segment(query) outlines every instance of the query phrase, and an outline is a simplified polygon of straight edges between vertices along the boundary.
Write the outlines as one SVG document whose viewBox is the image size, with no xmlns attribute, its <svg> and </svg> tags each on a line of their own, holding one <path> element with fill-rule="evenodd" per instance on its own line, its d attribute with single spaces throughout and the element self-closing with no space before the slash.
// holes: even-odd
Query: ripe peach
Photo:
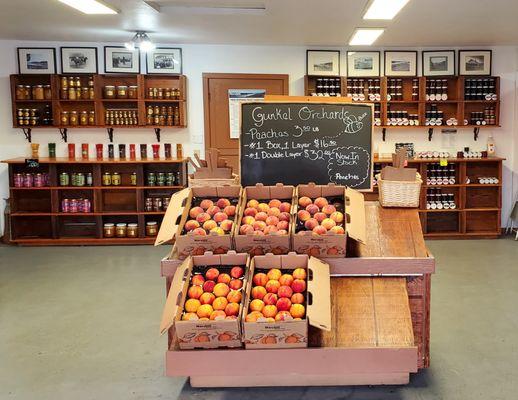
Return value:
<svg viewBox="0 0 518 400">
<path fill-rule="evenodd" d="M 224 310 L 214 310 L 210 315 L 209 319 L 212 320 L 217 320 L 224 319 L 226 316 L 226 314 Z"/>
<path fill-rule="evenodd" d="M 240 303 L 242 298 L 242 294 L 241 291 L 237 290 L 231 290 L 227 296 L 227 298 L 228 302 L 235 303 Z"/>
<path fill-rule="evenodd" d="M 202 208 L 198 206 L 197 207 L 193 207 L 189 212 L 189 216 L 194 219 L 199 215 L 199 214 L 204 212 L 203 208 Z"/>
<path fill-rule="evenodd" d="M 255 299 L 251 301 L 249 307 L 251 311 L 259 311 L 259 313 L 263 309 L 265 304 L 264 303 L 262 300 L 258 299 Z"/>
<path fill-rule="evenodd" d="M 322 225 L 326 230 L 330 230 L 332 228 L 336 225 L 335 221 L 329 218 L 327 218 L 322 221 Z"/>
<path fill-rule="evenodd" d="M 258 236 L 263 236 L 264 234 L 264 232 L 260 230 L 257 230 L 253 232 L 253 235 Z"/>
<path fill-rule="evenodd" d="M 278 207 L 282 214 L 284 212 L 289 213 L 291 208 L 291 204 L 288 202 L 282 202 L 280 206 Z"/>
<path fill-rule="evenodd" d="M 302 280 L 306 279 L 307 273 L 306 275 L 306 270 L 303 268 L 297 268 L 293 270 L 292 275 L 294 279 L 302 279 Z"/>
<path fill-rule="evenodd" d="M 223 221 L 228 219 L 228 215 L 223 212 L 216 212 L 218 213 L 214 214 L 213 218 L 215 222 L 220 223 Z"/>
<path fill-rule="evenodd" d="M 208 280 L 216 280 L 220 273 L 218 269 L 213 267 L 211 268 L 209 268 L 205 273 L 205 278 Z"/>
<path fill-rule="evenodd" d="M 212 229 L 217 227 L 217 223 L 213 220 L 208 220 L 203 223 L 203 228 L 208 231 L 212 230 Z"/>
<path fill-rule="evenodd" d="M 204 292 L 212 293 L 213 290 L 215 285 L 215 282 L 211 280 L 208 280 L 203 284 L 203 288 L 202 286 Z"/>
<path fill-rule="evenodd" d="M 251 291 L 251 295 L 253 299 L 263 299 L 263 297 L 267 294 L 266 289 L 262 286 L 254 286 Z"/>
<path fill-rule="evenodd" d="M 277 233 L 279 235 L 287 235 L 288 233 L 289 232 L 285 229 L 279 229 Z M 283 254 L 281 253 L 280 253 L 278 254 Z"/>
<path fill-rule="evenodd" d="M 268 293 L 277 293 L 278 290 L 280 286 L 280 283 L 276 280 L 270 280 L 266 283 L 265 287 Z"/>
<path fill-rule="evenodd" d="M 314 218 L 311 218 L 306 221 L 305 220 L 304 227 L 308 230 L 312 230 L 317 226 L 319 225 L 318 221 Z"/>
<path fill-rule="evenodd" d="M 185 229 L 186 231 L 190 231 L 195 229 L 199 227 L 200 227 L 200 225 L 198 221 L 194 220 L 188 220 L 185 224 Z"/>
<path fill-rule="evenodd" d="M 197 228 L 192 231 L 193 234 L 196 235 L 204 236 L 208 234 L 207 233 L 204 228 L 199 227 L 201 228 Z"/>
<path fill-rule="evenodd" d="M 200 206 L 202 209 L 206 210 L 214 204 L 212 200 L 206 199 L 205 199 L 201 201 Z"/>
<path fill-rule="evenodd" d="M 197 309 L 196 314 L 197 312 L 198 317 L 202 318 L 206 317 L 205 318 L 211 317 L 210 316 L 213 311 L 213 307 L 209 304 L 203 304 Z"/>
<path fill-rule="evenodd" d="M 278 297 L 276 294 L 272 293 L 268 293 L 266 294 L 265 294 L 262 300 L 266 305 L 273 305 L 277 303 Z"/>
<path fill-rule="evenodd" d="M 213 293 L 206 292 L 201 295 L 199 300 L 202 305 L 205 304 L 212 304 L 216 297 L 215 296 Z"/>
<path fill-rule="evenodd" d="M 230 219 L 226 219 L 220 223 L 220 228 L 224 230 L 226 232 L 230 232 L 228 231 L 232 230 L 233 225 L 233 221 L 229 220 Z"/>
<path fill-rule="evenodd" d="M 259 203 L 257 200 L 253 199 L 252 199 L 247 202 L 247 207 L 257 208 L 257 207 Z"/>
<path fill-rule="evenodd" d="M 199 298 L 203 293 L 204 291 L 201 286 L 197 286 L 197 285 L 195 286 L 191 286 L 188 290 L 188 297 L 192 299 L 199 299 Z"/>
<path fill-rule="evenodd" d="M 341 226 L 335 226 L 330 229 L 330 232 L 333 232 L 335 234 L 345 234 L 345 231 L 343 227 Z"/>
<path fill-rule="evenodd" d="M 243 213 L 244 216 L 250 216 L 255 217 L 255 216 L 258 212 L 256 208 L 249 207 L 245 209 Z"/>
<path fill-rule="evenodd" d="M 223 208 L 223 212 L 229 216 L 230 217 L 235 215 L 236 211 L 236 206 L 232 205 L 229 205 Z"/>
<path fill-rule="evenodd" d="M 214 215 L 222 211 L 221 210 L 218 206 L 214 206 L 214 205 L 208 208 L 206 212 L 212 217 L 214 217 Z"/>
<path fill-rule="evenodd" d="M 307 196 L 303 196 L 299 198 L 298 202 L 299 206 L 305 208 L 309 205 L 312 204 L 312 200 L 308 197 Z"/>
<path fill-rule="evenodd" d="M 269 209 L 269 208 L 268 204 L 264 203 L 259 203 L 257 207 L 258 211 L 261 212 L 267 213 Z"/>
<path fill-rule="evenodd" d="M 313 215 L 320 211 L 319 207 L 314 204 L 309 204 L 305 209 L 312 215 Z"/>
<path fill-rule="evenodd" d="M 215 227 L 210 230 L 211 235 L 212 234 L 219 235 L 225 235 L 225 231 L 220 227 Z"/>
<path fill-rule="evenodd" d="M 263 232 L 265 235 L 274 234 L 278 232 L 278 228 L 274 225 L 268 225 L 263 231 Z"/>
<path fill-rule="evenodd" d="M 201 224 L 202 224 L 207 221 L 211 219 L 211 216 L 207 213 L 203 212 L 203 213 L 198 214 L 195 220 Z"/>
<path fill-rule="evenodd" d="M 312 230 L 314 234 L 319 235 L 323 235 L 327 233 L 327 229 L 324 227 L 320 225 L 319 225 Z"/>
<path fill-rule="evenodd" d="M 279 209 L 280 208 L 273 207 L 269 209 L 267 214 L 270 216 L 273 216 L 278 217 L 281 213 Z"/>
<path fill-rule="evenodd" d="M 295 279 L 292 284 L 291 287 L 292 291 L 296 293 L 301 293 L 305 291 L 306 287 L 306 283 L 304 280 L 300 279 Z"/>
<path fill-rule="evenodd" d="M 257 230 L 261 230 L 261 231 L 265 229 L 266 227 L 266 223 L 263 221 L 255 221 L 253 225 L 253 229 L 257 231 Z"/>
<path fill-rule="evenodd" d="M 282 272 L 277 268 L 272 268 L 267 272 L 267 276 L 269 280 L 280 280 L 278 279 L 282 276 Z"/>
<path fill-rule="evenodd" d="M 236 290 L 240 289 L 243 285 L 243 284 L 242 280 L 238 279 L 232 279 L 229 284 L 230 289 L 235 290 Z"/>
<path fill-rule="evenodd" d="M 228 316 L 237 316 L 237 315 L 239 312 L 239 304 L 235 303 L 229 303 L 225 308 L 225 314 Z"/>
<path fill-rule="evenodd" d="M 279 220 L 280 221 L 284 221 L 289 222 L 290 220 L 290 214 L 287 212 L 280 212 L 282 213 L 278 216 Z"/>
<path fill-rule="evenodd" d="M 287 230 L 289 226 L 289 223 L 286 221 L 279 221 L 276 226 L 278 230 Z"/>
<path fill-rule="evenodd" d="M 242 277 L 244 273 L 244 269 L 242 267 L 238 266 L 233 266 L 230 272 L 230 276 L 233 278 L 237 278 L 235 279 Z"/>
<path fill-rule="evenodd" d="M 271 208 L 276 207 L 274 208 L 279 208 L 281 204 L 281 201 L 277 199 L 271 199 L 268 204 L 269 207 Z"/>
<path fill-rule="evenodd" d="M 259 221 L 266 221 L 268 217 L 268 216 L 267 212 L 258 212 L 255 217 L 256 220 Z"/>
<path fill-rule="evenodd" d="M 207 321 L 210 319 L 207 317 L 203 317 L 198 319 L 200 320 L 198 321 Z M 196 340 L 199 341 L 209 341 L 207 340 Z M 205 335 L 204 337 L 206 338 Z"/>
<path fill-rule="evenodd" d="M 253 225 L 254 221 L 255 223 L 255 218 L 251 216 L 246 216 L 242 218 L 242 222 L 243 226 L 244 224 Z"/>
<path fill-rule="evenodd" d="M 290 313 L 293 318 L 303 318 L 305 313 L 305 307 L 301 304 L 292 304 L 292 306 L 290 308 Z"/>
<path fill-rule="evenodd" d="M 336 212 L 336 208 L 332 205 L 329 205 L 329 204 L 322 207 L 322 212 L 326 214 L 326 215 L 330 215 L 335 212 Z"/>
<path fill-rule="evenodd" d="M 261 273 L 256 273 L 253 278 L 253 284 L 256 286 L 265 286 L 268 281 L 267 275 L 264 273 L 263 273 L 259 272 Z"/>
<path fill-rule="evenodd" d="M 224 310 L 226 306 L 228 303 L 228 301 L 226 297 L 215 297 L 217 298 L 213 301 L 212 306 L 214 310 Z"/>
<path fill-rule="evenodd" d="M 285 321 L 292 320 L 293 318 L 290 313 L 289 311 L 285 310 L 281 311 L 279 311 L 277 315 L 275 317 L 275 321 L 279 322 L 280 321 Z"/>
<path fill-rule="evenodd" d="M 291 302 L 295 304 L 303 304 L 304 302 L 304 297 L 302 293 L 294 293 L 291 298 Z"/>
<path fill-rule="evenodd" d="M 231 204 L 230 200 L 226 198 L 221 198 L 217 200 L 216 204 L 220 209 L 224 209 L 226 206 L 230 206 Z"/>
<path fill-rule="evenodd" d="M 324 206 L 328 205 L 328 203 L 327 199 L 322 197 L 319 197 L 315 199 L 314 204 L 320 208 L 318 209 L 322 209 Z"/>
<path fill-rule="evenodd" d="M 187 312 L 182 315 L 182 320 L 198 320 L 199 318 L 196 313 L 192 312 Z"/>
<path fill-rule="evenodd" d="M 317 212 L 316 214 L 315 212 L 314 218 L 318 221 L 319 225 L 323 220 L 327 218 L 327 215 L 325 213 L 321 212 Z"/>
<path fill-rule="evenodd" d="M 275 317 L 275 316 L 277 313 L 277 307 L 274 305 L 267 305 L 262 309 L 262 313 L 264 317 Z"/>
<path fill-rule="evenodd" d="M 277 292 L 278 297 L 283 298 L 291 298 L 293 291 L 290 286 L 289 286 L 284 285 L 280 286 Z"/>
<path fill-rule="evenodd" d="M 193 275 L 191 279 L 191 284 L 194 285 L 199 285 L 199 286 L 203 285 L 204 281 L 205 281 L 204 277 L 200 274 L 195 274 L 197 275 Z"/>
<path fill-rule="evenodd" d="M 304 210 L 299 210 L 297 214 L 298 218 L 300 221 L 304 222 L 311 218 L 311 214 L 308 211 Z"/>
<path fill-rule="evenodd" d="M 236 320 L 237 318 L 237 316 L 235 315 L 228 315 L 224 318 L 227 320 Z M 232 303 L 230 304 L 234 304 L 236 303 Z"/>
<path fill-rule="evenodd" d="M 229 274 L 225 273 L 221 273 L 218 277 L 217 279 L 217 283 L 224 283 L 228 284 L 231 280 L 231 278 Z"/>
<path fill-rule="evenodd" d="M 250 234 L 254 232 L 254 229 L 252 225 L 251 225 L 245 224 L 247 225 L 242 225 L 239 230 L 239 233 L 242 235 Z"/>
<path fill-rule="evenodd" d="M 279 279 L 279 283 L 282 285 L 290 286 L 294 279 L 292 275 L 290 274 L 283 274 Z"/>
<path fill-rule="evenodd" d="M 256 322 L 258 319 L 263 317 L 262 313 L 259 311 L 252 311 L 251 313 L 247 314 L 247 316 L 245 318 L 245 322 Z"/>
<path fill-rule="evenodd" d="M 214 288 L 213 292 L 216 297 L 226 297 L 228 294 L 230 290 L 227 284 L 223 283 L 217 283 Z"/>
<path fill-rule="evenodd" d="M 282 297 L 277 301 L 276 306 L 279 311 L 287 311 L 289 310 L 291 306 L 291 302 L 289 298 L 285 297 Z"/>
<path fill-rule="evenodd" d="M 271 216 L 267 217 L 266 221 L 265 221 L 267 225 L 274 226 L 275 226 L 279 223 L 279 219 L 275 216 Z"/>
<path fill-rule="evenodd" d="M 186 312 L 196 312 L 201 305 L 200 301 L 197 299 L 188 299 L 185 303 L 184 308 Z"/>
<path fill-rule="evenodd" d="M 344 217 L 343 213 L 336 211 L 330 214 L 330 218 L 334 220 L 337 224 L 342 223 L 344 219 Z"/>
</svg>

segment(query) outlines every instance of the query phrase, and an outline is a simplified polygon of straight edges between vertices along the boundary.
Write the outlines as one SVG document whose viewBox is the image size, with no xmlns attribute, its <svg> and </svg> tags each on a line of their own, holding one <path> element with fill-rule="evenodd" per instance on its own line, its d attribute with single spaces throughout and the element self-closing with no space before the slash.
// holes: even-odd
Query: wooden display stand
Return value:
<svg viewBox="0 0 518 400">
<path fill-rule="evenodd" d="M 430 312 L 431 275 L 435 270 L 435 261 L 425 247 L 417 211 L 409 209 L 382 209 L 377 202 L 366 202 L 367 234 L 366 244 L 349 241 L 348 258 L 323 259 L 330 265 L 331 279 L 332 332 L 310 330 L 309 348 L 257 350 L 233 349 L 201 350 L 179 350 L 175 345 L 175 333 L 172 327 L 168 333 L 168 349 L 166 353 L 166 376 L 188 376 L 193 387 L 246 386 L 295 386 L 405 384 L 409 382 L 409 374 L 429 366 Z M 170 257 L 162 260 L 161 273 L 166 279 L 166 287 L 169 291 L 173 276 L 181 261 Z"/>
</svg>

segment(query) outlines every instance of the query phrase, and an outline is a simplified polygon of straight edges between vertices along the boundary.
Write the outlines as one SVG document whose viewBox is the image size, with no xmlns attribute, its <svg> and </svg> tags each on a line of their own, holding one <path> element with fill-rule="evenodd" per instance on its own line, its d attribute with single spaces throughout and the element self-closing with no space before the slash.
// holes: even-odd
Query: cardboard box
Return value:
<svg viewBox="0 0 518 400">
<path fill-rule="evenodd" d="M 163 312 L 160 328 L 161 335 L 165 333 L 174 325 L 176 343 L 180 349 L 193 349 L 200 348 L 207 349 L 221 347 L 242 347 L 242 332 L 241 317 L 246 297 L 245 292 L 249 270 L 249 255 L 244 253 L 238 253 L 231 251 L 226 254 L 218 255 L 208 252 L 201 256 L 188 257 L 175 272 Z M 245 270 L 242 290 L 243 294 L 237 319 L 231 320 L 212 320 L 208 321 L 192 320 L 181 320 L 192 273 L 197 267 L 208 266 L 214 266 L 222 272 L 229 272 L 221 266 L 228 266 L 228 270 L 235 265 L 243 266 Z"/>
<path fill-rule="evenodd" d="M 322 257 L 345 257 L 346 252 L 347 236 L 364 243 L 366 239 L 365 224 L 365 208 L 363 194 L 355 190 L 341 186 L 332 184 L 324 185 L 316 185 L 311 183 L 306 185 L 299 185 L 296 190 L 293 212 L 294 217 L 292 225 L 293 245 L 293 250 L 300 254 L 307 254 L 311 256 Z M 310 231 L 306 231 L 296 232 L 297 225 L 298 199 L 303 196 L 309 197 L 313 200 L 318 197 L 341 197 L 344 202 L 345 209 L 344 218 L 344 224 L 345 234 L 336 234 L 330 231 L 324 235 L 317 235 Z"/>
<path fill-rule="evenodd" d="M 235 247 L 232 236 L 239 213 L 239 207 L 242 190 L 240 186 L 219 186 L 217 187 L 197 187 L 184 189 L 173 194 L 166 212 L 155 242 L 155 246 L 168 242 L 175 238 L 179 258 L 183 259 L 191 255 L 202 255 L 207 251 L 211 251 L 217 254 L 222 254 Z M 236 200 L 236 213 L 234 219 L 234 227 L 227 233 L 223 235 L 211 234 L 204 236 L 196 235 L 191 232 L 187 233 L 183 232 L 186 221 L 189 220 L 189 212 L 192 206 L 194 198 L 205 198 L 216 199 L 223 197 Z"/>
<path fill-rule="evenodd" d="M 327 331 L 331 330 L 330 282 L 329 265 L 316 258 L 305 255 L 298 255 L 292 252 L 286 255 L 278 255 L 268 254 L 264 256 L 254 256 L 251 262 L 246 292 L 246 299 L 243 309 L 242 321 L 244 342 L 247 349 L 296 348 L 308 347 L 308 324 Z M 297 268 L 307 269 L 306 291 L 304 295 L 306 300 L 306 314 L 305 319 L 274 322 L 244 322 L 247 314 L 250 301 L 250 294 L 252 286 L 252 278 L 255 270 L 277 268 L 283 270 L 293 270 Z"/>
<path fill-rule="evenodd" d="M 272 234 L 260 236 L 252 234 L 248 234 L 244 235 L 239 233 L 244 210 L 249 199 L 264 200 L 267 202 L 272 199 L 290 202 L 292 205 L 290 212 L 293 221 L 293 208 L 294 186 L 288 185 L 278 184 L 274 186 L 263 186 L 261 183 L 256 185 L 243 188 L 241 203 L 239 209 L 239 216 L 234 227 L 234 237 L 236 250 L 240 252 L 245 252 L 254 255 L 261 255 L 269 253 L 278 254 L 287 254 L 291 248 L 291 235 L 292 223 L 290 222 L 288 229 L 288 234 L 284 235 Z"/>
</svg>

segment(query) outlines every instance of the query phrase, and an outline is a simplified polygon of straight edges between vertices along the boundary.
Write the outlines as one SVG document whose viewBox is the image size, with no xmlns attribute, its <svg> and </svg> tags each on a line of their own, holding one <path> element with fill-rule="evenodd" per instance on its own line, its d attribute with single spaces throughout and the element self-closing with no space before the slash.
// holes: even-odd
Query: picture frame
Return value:
<svg viewBox="0 0 518 400">
<path fill-rule="evenodd" d="M 17 47 L 18 63 L 18 70 L 20 74 L 56 74 L 56 49 L 47 47 L 34 47 L 30 48 L 26 47 Z"/>
<path fill-rule="evenodd" d="M 168 48 L 160 47 L 146 53 L 146 70 L 148 74 L 175 74 L 179 75 L 182 74 L 182 48 Z"/>
<path fill-rule="evenodd" d="M 459 75 L 476 76 L 487 76 L 491 75 L 492 65 L 492 50 L 459 50 L 458 55 Z"/>
<path fill-rule="evenodd" d="M 97 47 L 60 47 L 61 63 L 61 72 L 64 74 L 98 74 L 98 68 Z"/>
<path fill-rule="evenodd" d="M 347 51 L 347 77 L 380 77 L 380 51 Z"/>
<path fill-rule="evenodd" d="M 417 51 L 398 50 L 396 51 L 384 51 L 384 75 L 394 77 L 413 77 L 417 76 Z"/>
<path fill-rule="evenodd" d="M 104 46 L 104 64 L 105 73 L 119 73 L 136 74 L 140 73 L 140 49 L 136 48 L 133 50 L 129 50 L 122 46 Z"/>
<path fill-rule="evenodd" d="M 340 50 L 306 50 L 306 65 L 307 75 L 312 76 L 340 76 Z"/>
<path fill-rule="evenodd" d="M 433 51 L 422 51 L 422 76 L 454 76 L 456 69 L 455 50 L 435 50 Z"/>
</svg>

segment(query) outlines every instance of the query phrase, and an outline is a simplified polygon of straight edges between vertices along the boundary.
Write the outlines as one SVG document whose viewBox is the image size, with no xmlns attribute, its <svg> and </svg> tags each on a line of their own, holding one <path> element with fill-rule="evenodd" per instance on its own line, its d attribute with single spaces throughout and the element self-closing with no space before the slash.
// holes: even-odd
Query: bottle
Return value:
<svg viewBox="0 0 518 400">
<path fill-rule="evenodd" d="M 488 157 L 494 157 L 496 152 L 496 147 L 492 134 L 490 134 L 487 140 L 487 151 Z"/>
</svg>

